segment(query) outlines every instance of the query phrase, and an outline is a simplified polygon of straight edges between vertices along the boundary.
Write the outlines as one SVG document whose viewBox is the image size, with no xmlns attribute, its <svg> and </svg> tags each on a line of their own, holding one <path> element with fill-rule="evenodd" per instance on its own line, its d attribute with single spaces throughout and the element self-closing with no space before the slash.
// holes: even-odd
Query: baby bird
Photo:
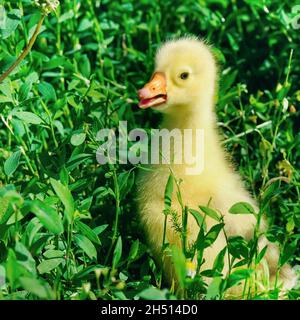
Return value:
<svg viewBox="0 0 300 320">
<path fill-rule="evenodd" d="M 228 212 L 231 206 L 238 202 L 247 202 L 257 209 L 257 204 L 245 188 L 241 179 L 233 167 L 221 145 L 214 107 L 214 100 L 217 81 L 217 69 L 215 59 L 209 47 L 203 42 L 195 38 L 182 38 L 166 42 L 157 52 L 155 71 L 150 81 L 139 92 L 139 107 L 145 109 L 150 107 L 163 113 L 163 121 L 161 127 L 169 130 L 178 129 L 182 132 L 186 129 L 204 129 L 203 155 L 204 165 L 201 172 L 189 172 L 190 164 L 186 162 L 170 165 L 177 180 L 182 179 L 180 186 L 183 203 L 192 209 L 198 209 L 199 205 L 208 206 L 220 212 L 224 218 L 226 236 L 241 236 L 248 240 L 253 237 L 256 220 L 255 216 L 250 214 L 232 214 Z M 169 165 L 161 163 L 149 165 L 149 171 L 141 170 L 138 176 L 137 183 L 138 196 L 137 201 L 139 216 L 154 256 L 158 261 L 162 261 L 162 247 L 164 228 L 164 192 L 170 172 Z M 271 282 L 275 277 L 279 255 L 278 247 L 263 237 L 259 243 L 260 250 L 268 243 L 268 247 L 264 259 L 268 266 Z M 205 263 L 201 266 L 201 270 L 211 269 L 217 255 L 226 245 L 225 235 L 221 232 L 215 242 L 204 251 Z M 279 281 L 286 290 L 294 286 L 296 279 L 294 272 L 288 264 L 281 268 Z M 168 219 L 166 231 L 166 242 L 181 247 L 180 237 L 172 226 L 171 218 Z M 197 239 L 199 228 L 196 221 L 193 217 L 189 217 L 187 230 L 189 245 Z M 171 259 L 165 258 L 163 265 L 165 278 L 171 283 L 176 277 Z M 175 192 L 173 192 L 172 207 L 177 213 L 181 222 L 181 207 Z M 197 149 L 197 139 L 190 139 L 184 147 L 194 151 Z M 217 222 L 207 216 L 207 231 Z M 225 258 L 223 274 L 228 273 L 228 264 Z M 262 231 L 266 229 L 266 224 L 264 220 L 261 227 Z M 237 296 L 242 293 L 235 292 Z"/>
</svg>

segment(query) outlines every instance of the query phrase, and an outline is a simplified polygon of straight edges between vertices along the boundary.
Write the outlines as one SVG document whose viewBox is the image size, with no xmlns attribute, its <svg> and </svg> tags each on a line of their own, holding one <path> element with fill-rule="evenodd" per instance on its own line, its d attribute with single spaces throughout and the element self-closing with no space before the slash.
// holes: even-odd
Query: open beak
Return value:
<svg viewBox="0 0 300 320">
<path fill-rule="evenodd" d="M 162 72 L 155 72 L 152 77 L 150 81 L 143 88 L 138 91 L 139 101 L 140 99 L 139 106 L 140 108 L 145 109 L 149 107 L 154 107 L 162 104 L 166 102 L 167 100 L 166 78 L 164 73 Z"/>
</svg>

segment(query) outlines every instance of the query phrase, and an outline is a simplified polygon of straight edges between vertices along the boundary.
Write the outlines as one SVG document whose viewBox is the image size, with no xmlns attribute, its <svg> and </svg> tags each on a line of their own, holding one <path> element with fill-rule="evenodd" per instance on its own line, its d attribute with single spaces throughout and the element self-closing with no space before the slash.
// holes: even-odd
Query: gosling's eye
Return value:
<svg viewBox="0 0 300 320">
<path fill-rule="evenodd" d="M 189 73 L 188 72 L 184 72 L 180 74 L 180 78 L 183 80 L 185 80 L 189 77 Z"/>
</svg>

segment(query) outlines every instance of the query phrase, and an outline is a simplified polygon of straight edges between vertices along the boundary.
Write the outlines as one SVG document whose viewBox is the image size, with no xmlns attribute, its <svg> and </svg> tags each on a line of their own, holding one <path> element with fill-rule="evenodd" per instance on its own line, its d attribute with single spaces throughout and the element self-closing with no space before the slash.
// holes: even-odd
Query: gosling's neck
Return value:
<svg viewBox="0 0 300 320">
<path fill-rule="evenodd" d="M 187 129 L 193 129 L 193 138 L 191 142 L 192 143 L 193 155 L 196 148 L 196 142 L 195 135 L 196 129 L 204 129 L 204 170 L 202 175 L 206 175 L 212 178 L 218 179 L 219 171 L 215 169 L 223 168 L 223 173 L 228 172 L 228 164 L 225 158 L 225 152 L 221 146 L 219 134 L 217 128 L 217 118 L 214 109 L 213 99 L 206 96 L 193 104 L 189 105 L 174 106 L 174 108 L 171 112 L 164 114 L 164 116 L 161 128 L 165 128 L 169 130 L 178 129 L 182 130 Z"/>
<path fill-rule="evenodd" d="M 209 96 L 206 96 L 191 103 L 187 105 L 180 105 L 170 106 L 170 111 L 164 114 L 163 121 L 161 127 L 171 130 L 177 128 L 181 130 L 186 129 L 203 129 L 206 131 L 215 131 L 216 123 L 216 116 L 214 111 L 214 107 L 213 98 Z"/>
</svg>

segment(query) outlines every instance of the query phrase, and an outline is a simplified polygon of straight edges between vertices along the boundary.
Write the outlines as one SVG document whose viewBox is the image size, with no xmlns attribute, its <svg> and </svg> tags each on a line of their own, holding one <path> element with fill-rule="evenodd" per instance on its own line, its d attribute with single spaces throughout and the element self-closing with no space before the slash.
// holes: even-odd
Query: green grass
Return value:
<svg viewBox="0 0 300 320">
<path fill-rule="evenodd" d="M 216 275 L 226 252 L 221 253 L 213 271 L 214 283 L 207 291 L 199 275 L 193 279 L 182 276 L 183 291 L 175 292 L 164 283 L 160 269 L 151 256 L 138 221 L 134 201 L 136 168 L 131 165 L 98 165 L 95 154 L 97 147 L 96 134 L 99 129 L 117 127 L 120 120 L 128 120 L 129 129 L 138 127 L 149 128 L 158 126 L 160 117 L 158 113 L 138 110 L 136 92 L 152 74 L 155 50 L 164 39 L 189 33 L 204 37 L 213 45 L 220 64 L 220 80 L 217 107 L 218 120 L 225 136 L 225 146 L 233 156 L 250 191 L 259 199 L 270 224 L 267 236 L 269 240 L 278 242 L 282 249 L 281 260 L 288 260 L 292 265 L 299 264 L 300 257 L 297 243 L 300 228 L 299 189 L 300 138 L 299 131 L 300 71 L 299 30 L 294 29 L 291 24 L 293 3 L 289 1 L 240 1 L 218 0 L 204 1 L 180 0 L 152 1 L 95 1 L 65 0 L 57 10 L 46 18 L 39 36 L 31 52 L 5 81 L 0 85 L 0 299 L 113 299 L 186 297 L 222 298 L 228 279 Z M 40 11 L 29 1 L 1 1 L 9 15 L 5 25 L 0 28 L 0 75 L 14 62 L 28 42 L 40 18 Z M 246 264 L 252 261 L 248 251 L 252 244 L 240 239 L 231 239 L 228 248 L 232 256 L 244 252 Z M 173 257 L 183 272 L 187 252 L 172 250 Z M 262 298 L 278 298 L 278 289 L 267 291 Z M 240 277 L 247 278 L 248 274 L 236 274 L 230 278 L 231 284 Z M 291 299 L 300 298 L 296 288 L 287 295 Z M 184 224 L 179 223 L 179 232 L 184 232 Z"/>
</svg>

